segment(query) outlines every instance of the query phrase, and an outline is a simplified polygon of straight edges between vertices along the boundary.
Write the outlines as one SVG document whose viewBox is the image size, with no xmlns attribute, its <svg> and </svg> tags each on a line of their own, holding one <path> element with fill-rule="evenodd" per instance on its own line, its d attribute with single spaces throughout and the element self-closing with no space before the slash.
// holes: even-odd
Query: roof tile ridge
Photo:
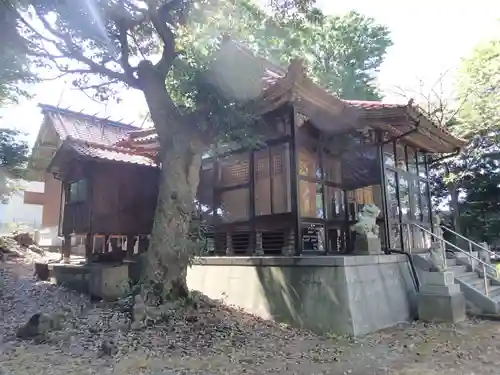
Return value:
<svg viewBox="0 0 500 375">
<path fill-rule="evenodd" d="M 67 139 L 71 142 L 96 148 L 104 150 L 107 150 L 120 152 L 128 154 L 134 154 L 134 149 L 131 148 L 121 147 L 113 145 L 108 145 L 80 139 L 77 139 L 69 135 Z"/>
</svg>

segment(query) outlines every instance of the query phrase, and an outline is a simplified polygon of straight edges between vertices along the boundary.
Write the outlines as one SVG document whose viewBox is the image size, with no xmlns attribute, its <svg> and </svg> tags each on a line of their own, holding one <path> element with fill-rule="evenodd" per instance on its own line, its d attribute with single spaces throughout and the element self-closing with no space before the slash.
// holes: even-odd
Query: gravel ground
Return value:
<svg viewBox="0 0 500 375">
<path fill-rule="evenodd" d="M 403 375 L 471 375 L 500 373 L 500 323 L 484 321 L 468 321 L 455 326 L 415 323 L 388 330 L 355 340 L 341 337 L 322 338 L 305 331 L 295 329 L 260 319 L 214 302 L 200 302 L 196 309 L 188 308 L 164 325 L 138 331 L 128 331 L 126 315 L 101 304 L 91 303 L 88 298 L 50 284 L 34 281 L 31 262 L 18 261 L 0 264 L 0 374 L 41 375 L 76 374 L 149 374 L 162 375 L 185 374 L 325 374 L 380 375 L 384 374 Z M 15 339 L 15 330 L 37 312 L 56 312 L 64 312 L 66 317 L 63 330 L 51 333 L 44 342 L 22 341 Z M 111 345 L 119 351 L 110 356 L 102 352 L 103 344 L 105 348 Z"/>
</svg>

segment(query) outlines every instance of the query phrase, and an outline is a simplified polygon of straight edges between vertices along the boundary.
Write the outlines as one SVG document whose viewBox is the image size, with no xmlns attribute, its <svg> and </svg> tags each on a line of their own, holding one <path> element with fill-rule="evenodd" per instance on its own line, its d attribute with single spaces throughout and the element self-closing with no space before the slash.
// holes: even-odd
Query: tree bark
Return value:
<svg viewBox="0 0 500 375">
<path fill-rule="evenodd" d="M 147 299 L 156 298 L 156 303 L 161 303 L 165 300 L 185 297 L 189 294 L 186 282 L 187 268 L 198 244 L 190 239 L 189 233 L 196 192 L 198 187 L 201 162 L 202 150 L 198 141 L 189 130 L 191 125 L 186 122 L 171 99 L 165 87 L 164 78 L 158 76 L 152 65 L 140 65 L 139 77 L 154 124 L 159 137 L 161 169 L 159 180 L 158 200 L 155 215 L 150 244 L 148 250 L 144 255 L 143 280 L 147 289 Z"/>
</svg>

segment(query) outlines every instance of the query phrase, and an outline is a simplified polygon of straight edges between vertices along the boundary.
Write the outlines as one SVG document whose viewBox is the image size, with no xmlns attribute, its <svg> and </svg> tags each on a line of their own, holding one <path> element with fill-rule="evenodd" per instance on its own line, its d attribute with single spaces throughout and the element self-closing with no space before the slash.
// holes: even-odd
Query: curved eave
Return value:
<svg viewBox="0 0 500 375">
<path fill-rule="evenodd" d="M 466 141 L 456 137 L 439 127 L 430 120 L 419 107 L 409 104 L 407 105 L 390 105 L 377 107 L 360 108 L 362 119 L 365 124 L 373 128 L 385 131 L 392 137 L 402 137 L 401 141 L 427 152 L 434 153 L 449 153 L 454 152 L 466 145 Z"/>
<path fill-rule="evenodd" d="M 269 86 L 266 89 L 256 100 L 258 111 L 261 113 L 269 112 L 287 103 L 293 103 L 297 111 L 306 116 L 317 129 L 326 133 L 340 133 L 359 128 L 363 125 L 359 124 L 360 110 L 348 106 L 340 99 L 317 84 L 305 75 L 304 70 L 300 60 L 296 60 L 291 63 L 285 76 L 277 80 Z"/>
</svg>

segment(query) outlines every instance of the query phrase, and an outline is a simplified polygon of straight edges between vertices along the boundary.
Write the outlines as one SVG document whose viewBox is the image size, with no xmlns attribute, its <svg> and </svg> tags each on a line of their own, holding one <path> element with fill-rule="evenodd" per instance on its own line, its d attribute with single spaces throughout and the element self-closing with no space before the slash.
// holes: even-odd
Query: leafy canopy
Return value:
<svg viewBox="0 0 500 375">
<path fill-rule="evenodd" d="M 156 63 L 155 67 L 166 75 L 170 73 L 169 88 L 177 92 L 177 99 L 191 97 L 202 86 L 195 76 L 205 68 L 222 32 L 229 32 L 233 38 L 242 41 L 256 52 L 284 66 L 295 56 L 304 57 L 314 78 L 329 89 L 344 97 L 352 99 L 373 99 L 379 96 L 373 81 L 387 48 L 391 43 L 387 28 L 377 24 L 371 19 L 354 12 L 342 16 L 328 17 L 316 8 L 311 8 L 313 1 L 271 1 L 274 12 L 265 12 L 252 1 L 200 0 L 143 1 L 137 0 L 88 0 L 75 2 L 54 0 L 35 1 L 29 13 L 19 12 L 24 41 L 29 47 L 28 55 L 41 66 L 54 68 L 62 73 L 74 76 L 74 84 L 84 89 L 91 89 L 99 100 L 105 100 L 117 92 L 109 84 L 122 84 L 141 89 L 138 74 L 139 62 L 146 59 Z"/>
<path fill-rule="evenodd" d="M 18 101 L 20 97 L 27 96 L 27 91 L 23 89 L 23 85 L 35 82 L 35 78 L 30 71 L 29 60 L 26 54 L 26 44 L 23 39 L 19 36 L 16 17 L 13 14 L 12 9 L 25 9 L 26 5 L 21 2 L 10 0 L 0 0 L 0 33 L 2 40 L 0 44 L 0 107 Z"/>
<path fill-rule="evenodd" d="M 461 120 L 460 125 L 455 129 L 458 133 L 464 136 L 469 137 L 476 135 L 487 135 L 491 132 L 498 132 L 500 125 L 500 39 L 495 39 L 476 47 L 470 57 L 464 60 L 459 81 L 459 96 L 463 98 L 465 103 L 460 114 Z"/>
<path fill-rule="evenodd" d="M 0 129 L 0 201 L 3 202 L 12 192 L 18 188 L 18 185 L 15 180 L 24 176 L 25 168 L 27 160 L 28 147 L 25 141 L 20 138 L 20 134 L 18 131 L 10 129 Z"/>
<path fill-rule="evenodd" d="M 495 39 L 476 47 L 468 58 L 464 59 L 459 73 L 457 107 L 454 111 L 453 121 L 449 121 L 444 125 L 453 133 L 470 141 L 458 155 L 433 166 L 432 179 L 435 204 L 445 201 L 454 194 L 458 203 L 455 221 L 466 234 L 479 241 L 490 241 L 496 238 L 500 224 L 500 216 L 497 205 L 500 182 L 500 171 L 498 161 L 489 155 L 499 155 L 500 132 L 500 41 Z"/>
</svg>

